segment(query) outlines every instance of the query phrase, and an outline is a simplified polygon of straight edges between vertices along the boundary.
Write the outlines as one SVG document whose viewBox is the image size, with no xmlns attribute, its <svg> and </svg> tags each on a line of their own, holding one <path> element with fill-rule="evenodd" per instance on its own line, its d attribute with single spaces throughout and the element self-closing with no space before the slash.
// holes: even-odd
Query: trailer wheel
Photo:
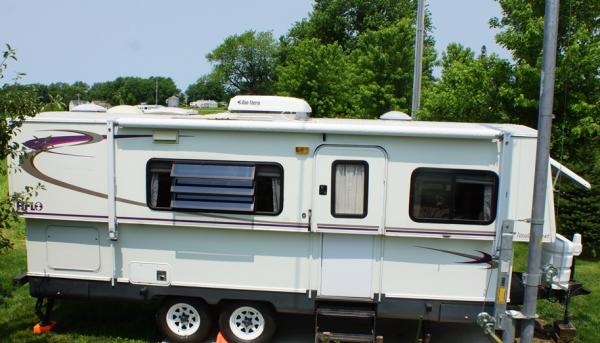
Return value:
<svg viewBox="0 0 600 343">
<path fill-rule="evenodd" d="M 211 327 L 211 319 L 209 315 L 210 311 L 207 305 L 202 301 L 197 299 L 183 298 L 167 298 L 162 304 L 157 314 L 158 329 L 165 335 L 169 342 L 187 343 L 196 342 L 202 342 L 209 334 Z"/>
<path fill-rule="evenodd" d="M 260 303 L 240 302 L 226 304 L 222 310 L 219 317 L 219 327 L 221 332 L 230 343 L 269 343 L 276 330 L 276 324 L 273 312 L 269 306 Z"/>
</svg>

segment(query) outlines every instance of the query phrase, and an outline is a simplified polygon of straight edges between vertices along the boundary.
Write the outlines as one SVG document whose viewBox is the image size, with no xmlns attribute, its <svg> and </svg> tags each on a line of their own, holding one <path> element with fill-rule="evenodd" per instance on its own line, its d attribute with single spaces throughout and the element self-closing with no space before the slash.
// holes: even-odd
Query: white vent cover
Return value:
<svg viewBox="0 0 600 343">
<path fill-rule="evenodd" d="M 403 112 L 397 111 L 389 111 L 379 117 L 379 119 L 384 120 L 402 120 L 407 121 L 412 120 L 411 116 Z"/>
<path fill-rule="evenodd" d="M 272 96 L 240 95 L 232 98 L 229 103 L 228 110 L 233 113 L 267 113 L 290 114 L 296 114 L 297 120 L 299 116 L 308 117 L 312 110 L 308 103 L 302 99 L 290 97 Z"/>
<path fill-rule="evenodd" d="M 88 103 L 84 104 L 78 105 L 70 109 L 71 112 L 106 112 L 107 108 L 104 107 L 93 103 Z"/>
<path fill-rule="evenodd" d="M 141 110 L 136 107 L 128 105 L 117 105 L 119 106 L 112 107 L 105 112 L 109 113 L 128 114 L 143 114 L 142 110 Z"/>
</svg>

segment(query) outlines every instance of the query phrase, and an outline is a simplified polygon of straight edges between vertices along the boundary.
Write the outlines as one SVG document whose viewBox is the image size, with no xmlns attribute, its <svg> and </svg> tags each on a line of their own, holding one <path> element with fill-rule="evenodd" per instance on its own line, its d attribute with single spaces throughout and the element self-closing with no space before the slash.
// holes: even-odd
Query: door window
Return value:
<svg viewBox="0 0 600 343">
<path fill-rule="evenodd" d="M 368 164 L 364 161 L 334 161 L 332 165 L 332 197 L 331 212 L 334 217 L 364 218 L 367 214 L 368 202 Z"/>
</svg>

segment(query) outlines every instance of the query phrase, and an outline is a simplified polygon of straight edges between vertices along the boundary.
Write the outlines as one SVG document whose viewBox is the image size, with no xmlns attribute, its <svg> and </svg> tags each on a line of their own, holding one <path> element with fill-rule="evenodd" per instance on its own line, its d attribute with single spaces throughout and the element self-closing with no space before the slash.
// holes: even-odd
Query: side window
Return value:
<svg viewBox="0 0 600 343">
<path fill-rule="evenodd" d="M 333 217 L 359 218 L 363 218 L 367 216 L 368 202 L 368 164 L 364 161 L 334 161 L 332 165 L 332 197 L 331 212 Z"/>
<path fill-rule="evenodd" d="M 409 214 L 414 221 L 421 222 L 456 223 L 484 225 L 490 224 L 495 220 L 498 178 L 495 173 L 488 171 L 462 170 L 419 168 L 413 172 L 411 183 L 410 205 Z"/>
<path fill-rule="evenodd" d="M 184 211 L 220 212 L 277 215 L 281 212 L 283 201 L 283 169 L 279 164 L 271 163 L 247 163 L 243 162 L 235 163 L 205 161 L 171 160 L 151 160 L 147 165 L 148 175 L 147 188 L 148 200 L 148 206 L 153 209 Z"/>
</svg>

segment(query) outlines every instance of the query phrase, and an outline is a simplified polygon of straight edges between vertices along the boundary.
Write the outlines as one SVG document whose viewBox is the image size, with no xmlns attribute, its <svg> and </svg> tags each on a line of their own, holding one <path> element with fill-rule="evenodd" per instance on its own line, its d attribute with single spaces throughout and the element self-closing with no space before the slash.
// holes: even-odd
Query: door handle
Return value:
<svg viewBox="0 0 600 343">
<path fill-rule="evenodd" d="M 320 185 L 319 188 L 319 195 L 327 195 L 327 185 Z"/>
</svg>

